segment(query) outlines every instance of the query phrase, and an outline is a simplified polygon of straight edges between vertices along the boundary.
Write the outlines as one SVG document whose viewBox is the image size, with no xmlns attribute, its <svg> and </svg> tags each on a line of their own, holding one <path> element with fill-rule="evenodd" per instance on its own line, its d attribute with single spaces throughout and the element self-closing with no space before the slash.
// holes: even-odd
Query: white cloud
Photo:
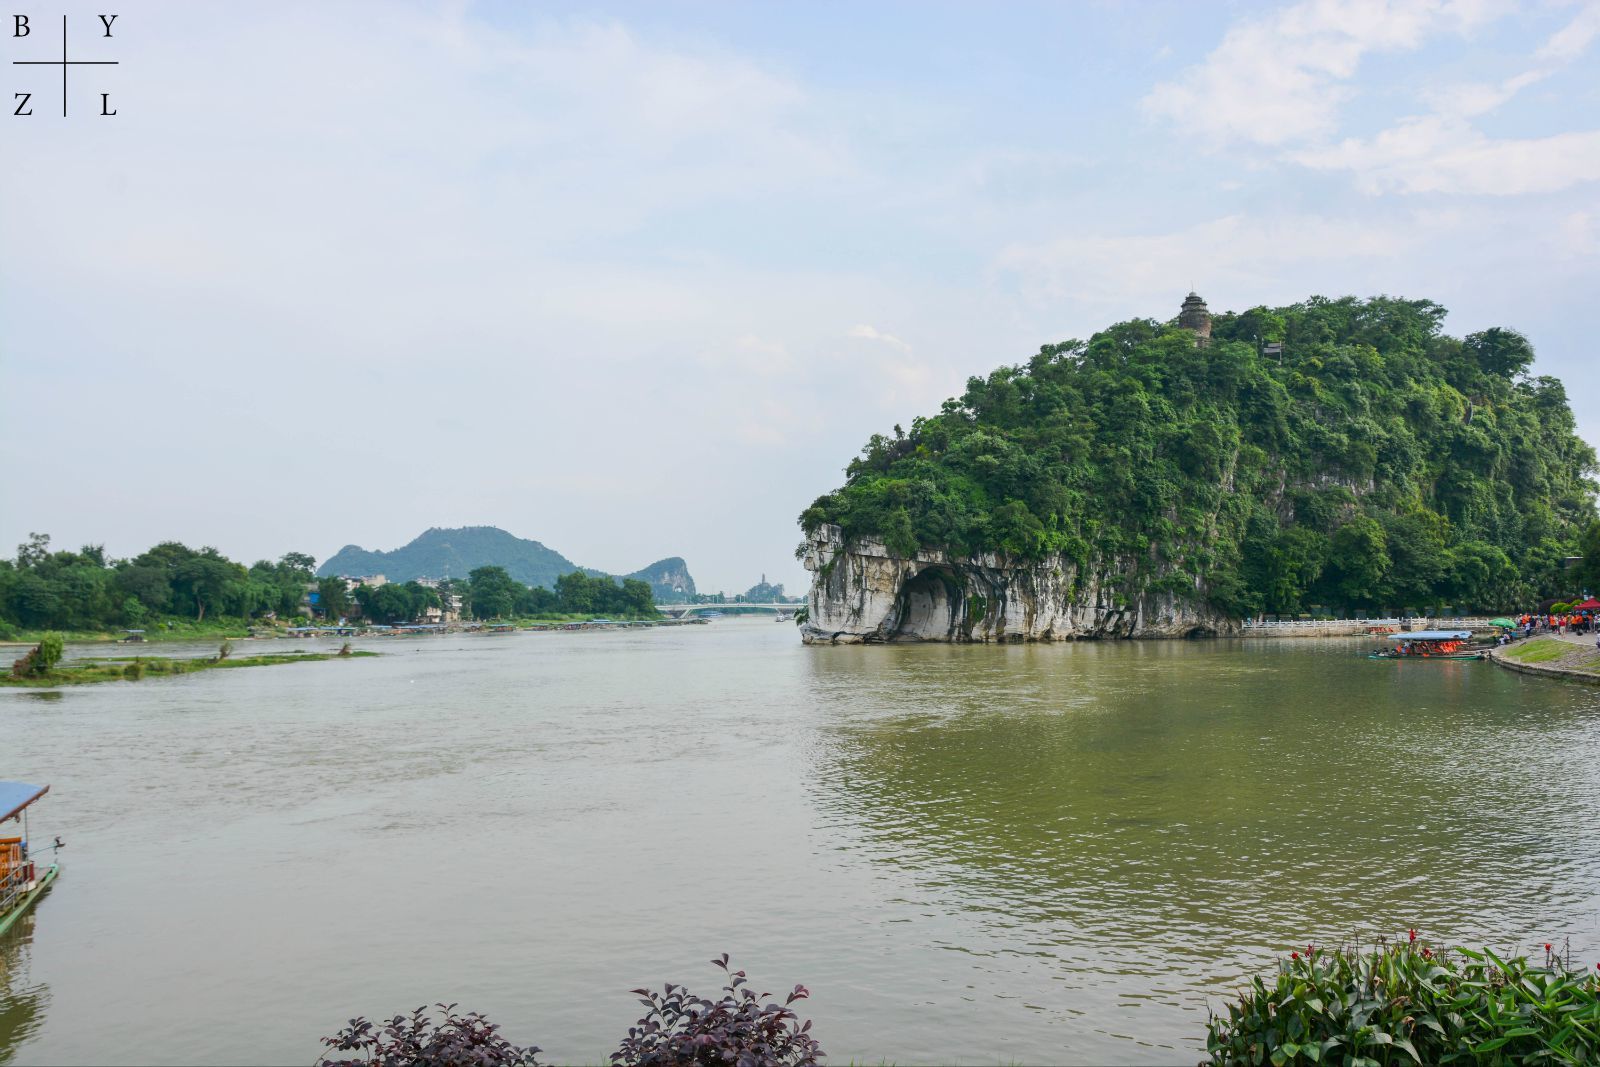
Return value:
<svg viewBox="0 0 1600 1067">
<path fill-rule="evenodd" d="M 1298 152 L 1293 158 L 1311 168 L 1352 172 L 1360 189 L 1369 193 L 1446 193 L 1508 196 L 1559 191 L 1584 182 L 1600 180 L 1600 131 L 1571 132 L 1540 138 L 1492 139 L 1458 119 L 1430 116 L 1405 120 L 1369 140 L 1349 139 L 1329 148 Z"/>
<path fill-rule="evenodd" d="M 1498 13 L 1493 4 L 1456 4 L 1432 0 L 1372 0 L 1351 6 L 1324 0 L 1310 0 L 1270 16 L 1243 22 L 1229 31 L 1215 51 L 1176 81 L 1158 85 L 1145 100 L 1146 109 L 1222 141 L 1252 142 L 1277 148 L 1282 158 L 1313 169 L 1349 173 L 1364 193 L 1519 195 L 1558 191 L 1600 178 L 1600 131 L 1569 131 L 1536 138 L 1491 138 L 1469 121 L 1488 114 L 1581 56 L 1600 34 L 1600 4 L 1588 4 L 1538 50 L 1533 67 L 1499 81 L 1423 86 L 1419 92 L 1431 113 L 1404 117 L 1372 137 L 1331 140 L 1360 61 L 1369 52 L 1417 48 L 1430 34 L 1479 26 Z"/>
<path fill-rule="evenodd" d="M 1583 8 L 1575 19 L 1552 35 L 1537 55 L 1539 59 L 1559 63 L 1568 63 L 1583 54 L 1600 34 L 1600 3 L 1590 3 Z"/>
<path fill-rule="evenodd" d="M 1434 33 L 1472 30 L 1498 14 L 1499 4 L 1483 0 L 1308 0 L 1270 15 L 1241 21 L 1227 32 L 1217 48 L 1175 80 L 1158 84 L 1143 101 L 1146 111 L 1219 146 L 1232 141 L 1274 146 L 1320 139 L 1335 131 L 1340 108 L 1353 95 L 1348 83 L 1368 53 L 1415 49 Z"/>
<path fill-rule="evenodd" d="M 882 332 L 868 324 L 857 324 L 848 331 L 849 337 L 881 342 L 905 352 L 909 352 L 912 346 L 894 335 Z"/>
</svg>

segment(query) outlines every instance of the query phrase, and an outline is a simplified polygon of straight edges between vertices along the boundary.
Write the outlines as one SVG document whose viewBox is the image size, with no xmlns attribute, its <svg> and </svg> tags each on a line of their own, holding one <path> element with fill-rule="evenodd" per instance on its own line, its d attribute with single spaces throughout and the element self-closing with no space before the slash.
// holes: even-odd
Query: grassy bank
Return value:
<svg viewBox="0 0 1600 1067">
<path fill-rule="evenodd" d="M 374 656 L 379 653 L 367 651 L 352 651 L 345 653 L 324 653 L 306 652 L 206 659 L 186 659 L 166 657 L 116 657 L 57 667 L 38 677 L 16 677 L 10 674 L 0 675 L 0 686 L 38 688 L 120 681 L 138 681 L 147 677 L 191 674 L 209 670 L 261 666 Z"/>
<path fill-rule="evenodd" d="M 225 638 L 239 639 L 249 636 L 250 623 L 237 617 L 199 622 L 191 619 L 160 620 L 143 624 L 145 642 L 197 641 L 219 641 Z M 114 630 L 92 631 L 58 631 L 66 641 L 74 643 L 108 643 L 117 641 L 127 636 L 127 630 L 119 628 Z M 0 630 L 0 644 L 33 645 L 43 638 L 45 630 Z"/>
<path fill-rule="evenodd" d="M 1503 658 L 1515 663 L 1552 667 L 1567 671 L 1600 677 L 1600 653 L 1593 646 L 1550 638 L 1536 638 L 1531 640 L 1504 648 L 1500 653 Z"/>
</svg>

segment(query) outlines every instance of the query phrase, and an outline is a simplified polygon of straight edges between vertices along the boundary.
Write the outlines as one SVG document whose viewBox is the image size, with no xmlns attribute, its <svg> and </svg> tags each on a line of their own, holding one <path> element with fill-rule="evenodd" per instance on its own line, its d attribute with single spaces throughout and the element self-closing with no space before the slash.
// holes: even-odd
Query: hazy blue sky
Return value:
<svg viewBox="0 0 1600 1067">
<path fill-rule="evenodd" d="M 35 38 L 0 37 L 0 67 L 41 113 L 0 120 L 0 547 L 37 530 L 127 555 L 163 538 L 213 545 L 245 561 L 297 549 L 324 558 L 347 542 L 392 549 L 430 525 L 494 524 L 618 572 L 681 553 L 704 588 L 742 589 L 762 572 L 798 588 L 795 515 L 830 487 L 868 435 L 935 409 L 969 377 L 1122 318 L 1172 316 L 1191 283 L 1219 310 L 1345 294 L 1429 297 L 1451 308 L 1451 333 L 1508 324 L 1529 334 L 1542 372 L 1564 377 L 1587 439 L 1600 442 L 1600 363 L 1594 348 L 1600 233 L 1600 4 L 1314 1 L 1287 6 L 1168 4 L 362 4 L 137 4 L 101 40 L 93 8 L 67 3 L 74 55 L 122 64 L 74 69 L 70 117 L 60 118 L 58 73 L 9 61 L 55 57 L 62 8 L 35 5 Z M 119 114 L 96 116 L 104 90 Z"/>
</svg>

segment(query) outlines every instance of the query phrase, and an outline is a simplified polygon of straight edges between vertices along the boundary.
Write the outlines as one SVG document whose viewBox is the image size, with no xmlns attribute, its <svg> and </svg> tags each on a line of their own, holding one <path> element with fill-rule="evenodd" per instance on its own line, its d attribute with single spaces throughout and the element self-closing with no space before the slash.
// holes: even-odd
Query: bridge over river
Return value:
<svg viewBox="0 0 1600 1067">
<path fill-rule="evenodd" d="M 698 604 L 686 605 L 682 604 L 656 605 L 657 610 L 673 618 L 683 618 L 710 612 L 718 612 L 725 615 L 740 614 L 774 614 L 789 615 L 804 605 L 788 603 L 747 603 L 741 602 L 725 604 Z"/>
</svg>

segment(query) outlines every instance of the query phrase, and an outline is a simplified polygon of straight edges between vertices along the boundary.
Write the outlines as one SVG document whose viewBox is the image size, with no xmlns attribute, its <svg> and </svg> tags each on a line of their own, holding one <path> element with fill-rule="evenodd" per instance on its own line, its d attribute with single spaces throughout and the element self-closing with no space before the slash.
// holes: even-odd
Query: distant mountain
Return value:
<svg viewBox="0 0 1600 1067">
<path fill-rule="evenodd" d="M 669 603 L 688 602 L 696 595 L 695 583 L 687 568 L 686 562 L 680 557 L 670 557 L 658 561 L 640 570 L 623 577 L 648 581 L 655 590 L 657 603 Z"/>
<path fill-rule="evenodd" d="M 511 577 L 527 585 L 553 588 L 558 576 L 580 570 L 595 576 L 607 573 L 578 565 L 538 541 L 520 538 L 496 527 L 482 526 L 451 529 L 431 528 L 406 545 L 391 551 L 373 551 L 349 544 L 325 561 L 317 571 L 318 576 L 384 574 L 389 580 L 402 582 L 420 578 L 466 578 L 472 570 L 482 566 L 503 566 Z M 661 602 L 681 601 L 695 594 L 694 582 L 682 557 L 669 557 L 623 577 L 649 581 Z"/>
</svg>

